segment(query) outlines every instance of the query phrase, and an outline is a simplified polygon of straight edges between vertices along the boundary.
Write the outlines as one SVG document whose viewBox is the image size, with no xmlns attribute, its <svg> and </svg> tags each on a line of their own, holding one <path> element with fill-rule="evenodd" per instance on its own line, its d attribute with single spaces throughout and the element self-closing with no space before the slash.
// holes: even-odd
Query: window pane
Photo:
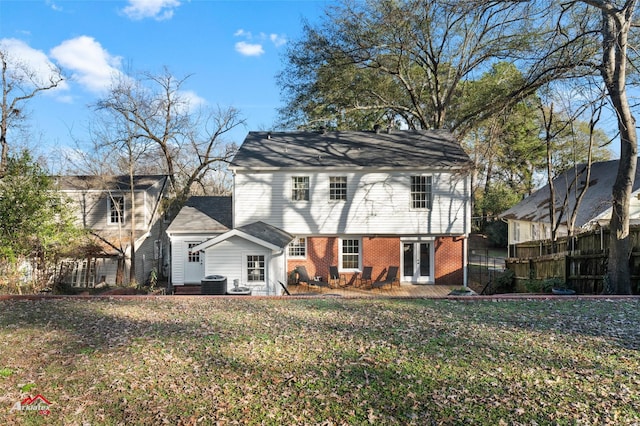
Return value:
<svg viewBox="0 0 640 426">
<path fill-rule="evenodd" d="M 260 281 L 265 281 L 265 259 L 264 255 L 248 255 L 247 258 L 247 269 L 248 272 L 247 277 L 248 281 L 253 281 L 251 282 Z"/>
<path fill-rule="evenodd" d="M 347 200 L 347 178 L 344 176 L 335 176 L 330 178 L 330 200 Z"/>
<path fill-rule="evenodd" d="M 109 217 L 110 223 L 124 223 L 124 196 L 111 196 L 109 199 L 110 213 L 109 211 L 110 216 Z"/>
<path fill-rule="evenodd" d="M 359 258 L 360 260 L 360 241 L 356 239 L 346 239 L 342 241 L 342 269 L 358 269 L 360 265 Z"/>
<path fill-rule="evenodd" d="M 292 201 L 309 201 L 309 176 L 303 176 L 301 177 L 292 177 Z"/>
<path fill-rule="evenodd" d="M 189 247 L 188 256 L 188 263 L 195 263 L 200 262 L 200 252 L 198 251 L 193 252 L 191 249 L 192 248 L 199 244 L 200 243 L 188 243 L 188 249 Z"/>
<path fill-rule="evenodd" d="M 297 238 L 292 241 L 289 246 L 289 257 L 306 257 L 306 240 L 305 236 L 300 238 Z"/>
<path fill-rule="evenodd" d="M 432 176 L 411 176 L 411 207 L 418 209 L 426 209 L 431 208 Z"/>
</svg>

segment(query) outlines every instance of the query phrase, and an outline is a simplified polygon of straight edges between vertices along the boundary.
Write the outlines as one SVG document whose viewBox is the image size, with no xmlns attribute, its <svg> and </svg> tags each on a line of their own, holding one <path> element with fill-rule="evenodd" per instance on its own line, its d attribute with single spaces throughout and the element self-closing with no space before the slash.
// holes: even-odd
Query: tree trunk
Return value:
<svg viewBox="0 0 640 426">
<path fill-rule="evenodd" d="M 628 101 L 626 90 L 627 39 L 632 20 L 635 2 L 629 2 L 626 7 L 620 10 L 602 9 L 603 25 L 602 31 L 603 39 L 603 61 L 601 72 L 617 115 L 621 146 L 619 166 L 612 193 L 612 215 L 610 223 L 610 243 L 607 274 L 603 290 L 604 294 L 631 294 L 631 278 L 629 261 L 631 252 L 629 237 L 629 203 L 635 176 L 637 163 L 637 138 L 634 119 Z"/>
</svg>

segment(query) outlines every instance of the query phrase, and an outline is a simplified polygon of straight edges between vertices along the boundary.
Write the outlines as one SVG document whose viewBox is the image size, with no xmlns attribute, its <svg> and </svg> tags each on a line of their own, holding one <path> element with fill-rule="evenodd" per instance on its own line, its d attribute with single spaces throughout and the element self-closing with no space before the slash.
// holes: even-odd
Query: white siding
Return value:
<svg viewBox="0 0 640 426">
<path fill-rule="evenodd" d="M 227 240 L 206 249 L 205 260 L 205 275 L 222 275 L 226 277 L 228 289 L 233 287 L 234 280 L 238 278 L 240 286 L 251 287 L 253 295 L 267 295 L 280 294 L 280 289 L 277 281 L 283 279 L 283 254 L 273 254 L 269 249 L 239 237 L 232 237 Z M 246 281 L 246 255 L 265 255 L 265 283 L 253 284 Z"/>
<path fill-rule="evenodd" d="M 241 226 L 260 220 L 295 234 L 461 234 L 467 232 L 465 220 L 468 215 L 468 182 L 464 176 L 447 173 L 426 173 L 422 171 L 383 172 L 361 172 L 331 171 L 322 172 L 300 171 L 289 172 L 237 173 L 235 179 L 234 210 L 235 226 Z M 429 210 L 415 210 L 410 208 L 410 177 L 417 175 L 431 175 L 433 180 L 432 193 L 433 207 Z M 291 181 L 293 176 L 310 176 L 310 201 L 291 201 Z M 347 176 L 347 201 L 329 201 L 329 176 Z"/>
<path fill-rule="evenodd" d="M 188 252 L 187 242 L 203 242 L 215 237 L 219 234 L 201 235 L 203 234 L 195 234 L 191 235 L 171 235 L 171 281 L 172 285 L 185 285 L 185 265 Z"/>
<path fill-rule="evenodd" d="M 180 239 L 172 238 L 171 245 L 171 281 L 172 285 L 184 285 L 184 255 L 185 251 L 184 246 L 184 241 Z"/>
</svg>

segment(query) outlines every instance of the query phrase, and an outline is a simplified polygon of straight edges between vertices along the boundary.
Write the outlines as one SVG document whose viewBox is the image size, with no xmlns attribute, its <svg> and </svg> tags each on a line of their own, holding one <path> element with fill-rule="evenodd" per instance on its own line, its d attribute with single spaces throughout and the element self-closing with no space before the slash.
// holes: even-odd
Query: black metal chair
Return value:
<svg viewBox="0 0 640 426">
<path fill-rule="evenodd" d="M 336 286 L 341 287 L 345 287 L 349 284 L 347 284 L 346 275 L 342 274 L 339 273 L 338 268 L 337 266 L 330 266 L 329 269 L 330 276 L 329 278 L 329 282 L 330 286 L 335 284 Z"/>
<path fill-rule="evenodd" d="M 305 266 L 297 266 L 296 271 L 298 274 L 298 281 L 305 283 L 308 285 L 313 286 L 326 287 L 330 287 L 329 282 L 326 282 L 314 280 L 311 279 L 307 271 Z"/>
<path fill-rule="evenodd" d="M 372 272 L 373 268 L 369 266 L 364 266 L 363 269 L 362 273 L 359 278 L 359 286 L 363 286 L 368 283 L 368 287 L 371 287 L 373 282 L 372 277 Z"/>
<path fill-rule="evenodd" d="M 390 266 L 388 269 L 387 274 L 384 280 L 378 281 L 372 283 L 372 288 L 379 288 L 389 284 L 393 288 L 393 284 L 397 282 L 399 287 L 400 284 L 398 278 L 398 273 L 399 267 L 395 266 Z"/>
</svg>

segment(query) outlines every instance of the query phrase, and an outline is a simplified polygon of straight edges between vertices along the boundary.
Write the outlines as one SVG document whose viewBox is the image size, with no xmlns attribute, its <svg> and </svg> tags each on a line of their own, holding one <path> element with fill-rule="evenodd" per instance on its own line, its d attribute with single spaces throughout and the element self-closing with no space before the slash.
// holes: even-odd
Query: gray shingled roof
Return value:
<svg viewBox="0 0 640 426">
<path fill-rule="evenodd" d="M 611 207 L 612 188 L 615 181 L 619 160 L 592 163 L 591 168 L 590 184 L 579 207 L 576 222 L 576 227 L 582 227 L 603 213 Z M 549 205 L 550 193 L 549 186 L 547 184 L 516 205 L 499 215 L 501 218 L 519 220 L 550 223 L 549 216 Z M 585 186 L 585 165 L 579 165 L 578 169 L 580 173 L 578 180 L 579 184 L 577 193 L 575 184 L 570 185 L 574 181 L 575 174 L 573 168 L 554 179 L 554 186 L 556 190 L 556 206 L 561 206 L 567 194 L 567 188 L 571 185 L 569 191 L 569 213 L 573 211 L 579 191 Z M 637 168 L 633 191 L 638 191 L 640 187 L 640 168 Z M 565 214 L 560 221 L 565 222 L 567 218 Z"/>
<path fill-rule="evenodd" d="M 263 222 L 259 221 L 240 227 L 236 229 L 266 242 L 281 248 L 285 247 L 293 240 L 294 236 L 278 228 Z"/>
<path fill-rule="evenodd" d="M 232 198 L 223 196 L 192 196 L 187 201 L 178 214 L 166 230 L 170 233 L 189 233 L 193 232 L 204 233 L 221 233 L 230 230 L 232 223 Z"/>
<path fill-rule="evenodd" d="M 271 168 L 352 167 L 413 168 L 415 167 L 452 168 L 468 165 L 471 161 L 453 135 L 446 130 L 410 131 L 395 130 L 388 133 L 384 131 L 377 133 L 373 131 L 301 132 L 250 132 L 239 149 L 232 162 L 232 166 L 241 169 Z"/>
<path fill-rule="evenodd" d="M 60 190 L 113 190 L 122 191 L 129 190 L 130 186 L 130 179 L 128 175 L 112 176 L 72 175 L 53 177 Z M 144 190 L 158 183 L 159 181 L 167 179 L 167 175 L 136 175 L 134 178 L 134 190 Z"/>
</svg>

